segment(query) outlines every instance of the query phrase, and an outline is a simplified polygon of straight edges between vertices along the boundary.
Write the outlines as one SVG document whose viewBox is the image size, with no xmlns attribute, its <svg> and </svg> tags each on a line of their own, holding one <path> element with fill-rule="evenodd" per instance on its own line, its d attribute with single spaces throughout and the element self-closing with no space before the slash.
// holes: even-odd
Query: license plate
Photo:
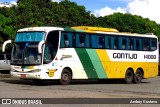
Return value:
<svg viewBox="0 0 160 107">
<path fill-rule="evenodd" d="M 26 74 L 21 74 L 22 79 L 23 78 L 26 78 Z"/>
</svg>

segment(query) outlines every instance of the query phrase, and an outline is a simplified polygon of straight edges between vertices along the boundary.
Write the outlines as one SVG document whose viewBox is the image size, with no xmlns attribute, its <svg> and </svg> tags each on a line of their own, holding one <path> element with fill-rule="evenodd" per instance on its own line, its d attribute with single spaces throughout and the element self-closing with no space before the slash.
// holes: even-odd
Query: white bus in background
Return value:
<svg viewBox="0 0 160 107">
<path fill-rule="evenodd" d="M 158 76 L 160 76 L 160 42 L 158 43 L 159 45 L 159 58 L 158 71 Z"/>
<path fill-rule="evenodd" d="M 14 41 L 9 40 L 3 43 L 3 52 L 5 52 L 5 48 L 7 44 L 12 42 L 13 46 L 11 56 L 11 77 L 17 78 L 30 79 L 34 81 L 41 80 L 60 80 L 60 84 L 69 84 L 72 79 L 124 79 L 126 83 L 140 83 L 143 78 L 150 78 L 158 76 L 158 51 L 159 53 L 158 44 L 158 39 L 156 35 L 150 34 L 139 34 L 123 33 L 119 32 L 115 29 L 95 27 L 83 26 L 77 26 L 72 28 L 50 27 L 34 27 L 26 28 L 18 30 Z"/>
</svg>

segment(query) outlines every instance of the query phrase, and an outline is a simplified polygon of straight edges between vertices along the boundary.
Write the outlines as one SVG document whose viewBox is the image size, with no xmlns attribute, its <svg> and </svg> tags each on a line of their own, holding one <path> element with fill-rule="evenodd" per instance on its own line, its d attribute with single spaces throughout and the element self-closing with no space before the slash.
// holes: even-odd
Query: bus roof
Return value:
<svg viewBox="0 0 160 107">
<path fill-rule="evenodd" d="M 113 32 L 103 32 L 99 31 L 95 33 L 104 34 L 111 34 L 117 36 L 115 35 L 120 36 L 118 35 L 127 36 L 132 36 L 141 37 L 145 37 L 158 38 L 156 35 L 152 34 L 145 34 L 131 33 L 121 32 L 117 33 Z"/>
<path fill-rule="evenodd" d="M 75 27 L 70 27 L 77 30 L 82 30 L 93 31 L 97 31 L 110 32 L 120 32 L 118 30 L 113 28 L 109 28 L 97 27 L 83 26 L 73 26 Z"/>
<path fill-rule="evenodd" d="M 116 29 L 112 28 L 106 28 L 98 27 L 82 26 L 76 26 L 72 27 L 68 27 L 64 28 L 60 27 L 30 27 L 21 29 L 16 32 L 31 31 L 43 31 L 47 32 L 55 30 L 67 31 L 82 32 L 94 33 L 105 34 L 121 35 L 126 36 L 130 36 L 145 37 L 152 37 L 157 38 L 157 36 L 150 33 L 146 34 L 131 33 L 129 32 L 120 32 Z"/>
<path fill-rule="evenodd" d="M 63 28 L 59 27 L 30 27 L 26 28 L 20 29 L 16 32 L 30 31 L 44 31 L 48 32 L 54 30 L 65 30 Z"/>
<path fill-rule="evenodd" d="M 142 34 L 135 33 L 125 32 L 120 32 L 116 29 L 112 28 L 107 28 L 97 27 L 83 26 L 73 26 L 75 27 L 70 27 L 73 29 L 77 31 L 86 32 L 98 33 L 103 34 L 110 34 L 117 35 L 130 36 L 145 37 L 153 37 L 157 38 L 157 36 L 152 33 Z"/>
</svg>

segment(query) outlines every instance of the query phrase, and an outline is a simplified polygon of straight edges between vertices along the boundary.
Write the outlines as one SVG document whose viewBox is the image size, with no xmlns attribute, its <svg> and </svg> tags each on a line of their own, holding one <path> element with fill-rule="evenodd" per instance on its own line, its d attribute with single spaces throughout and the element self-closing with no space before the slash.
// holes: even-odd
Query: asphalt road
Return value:
<svg viewBox="0 0 160 107">
<path fill-rule="evenodd" d="M 8 78 L 2 78 L 1 76 L 0 81 L 0 98 L 49 98 L 160 98 L 160 77 L 153 78 L 147 79 L 142 80 L 142 83 L 138 84 L 126 84 L 121 81 L 113 80 L 107 80 L 99 82 L 100 81 L 94 80 L 78 80 L 74 81 L 69 85 L 61 85 L 56 81 L 46 81 L 42 84 L 41 85 L 37 85 L 33 84 L 33 82 L 29 80 L 23 80 Z M 114 105 L 112 105 L 112 107 L 117 107 Z"/>
<path fill-rule="evenodd" d="M 3 98 L 135 98 L 133 97 L 140 98 L 160 98 L 160 77 L 156 77 L 156 78 L 145 79 L 139 84 L 126 84 L 121 81 L 109 80 L 102 81 L 100 82 L 96 80 L 92 80 L 88 81 L 84 80 L 78 80 L 74 81 L 69 85 L 61 85 L 56 81 L 46 81 L 42 84 L 41 85 L 37 85 L 33 84 L 33 82 L 29 80 L 20 80 L 8 78 L 1 78 L 0 83 L 0 97 Z"/>
</svg>

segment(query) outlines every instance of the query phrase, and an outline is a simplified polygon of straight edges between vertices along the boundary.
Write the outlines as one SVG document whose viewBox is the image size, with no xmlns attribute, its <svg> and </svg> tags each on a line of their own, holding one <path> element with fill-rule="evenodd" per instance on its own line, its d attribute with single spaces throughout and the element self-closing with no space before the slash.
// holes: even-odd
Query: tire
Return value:
<svg viewBox="0 0 160 107">
<path fill-rule="evenodd" d="M 62 85 L 68 85 L 70 82 L 72 78 L 70 71 L 67 69 L 63 69 L 61 76 L 60 83 Z"/>
<path fill-rule="evenodd" d="M 132 71 L 128 69 L 126 72 L 125 77 L 125 83 L 130 84 L 134 81 L 133 80 L 134 75 Z"/>
<path fill-rule="evenodd" d="M 140 84 L 143 77 L 143 75 L 141 71 L 141 70 L 138 69 L 136 72 L 136 74 L 134 76 L 134 83 L 138 84 L 139 82 Z"/>
</svg>

